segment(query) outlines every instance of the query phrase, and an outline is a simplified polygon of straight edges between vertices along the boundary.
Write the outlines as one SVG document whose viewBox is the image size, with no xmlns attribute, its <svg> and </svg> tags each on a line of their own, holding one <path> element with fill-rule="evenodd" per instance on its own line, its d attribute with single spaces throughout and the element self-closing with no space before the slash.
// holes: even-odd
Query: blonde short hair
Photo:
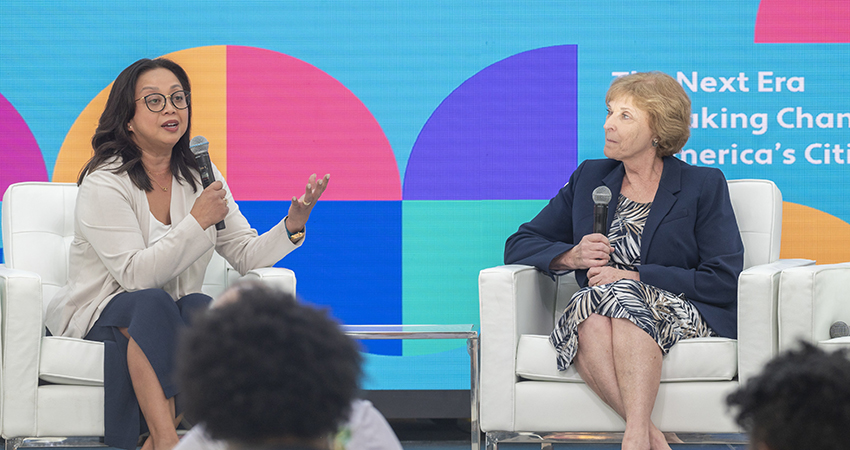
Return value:
<svg viewBox="0 0 850 450">
<path fill-rule="evenodd" d="M 649 115 L 649 127 L 658 138 L 656 152 L 659 157 L 671 156 L 682 150 L 690 135 L 691 111 L 691 101 L 680 84 L 670 76 L 662 72 L 652 71 L 631 74 L 616 78 L 612 83 L 606 95 L 606 103 L 629 96 L 635 106 Z"/>
</svg>

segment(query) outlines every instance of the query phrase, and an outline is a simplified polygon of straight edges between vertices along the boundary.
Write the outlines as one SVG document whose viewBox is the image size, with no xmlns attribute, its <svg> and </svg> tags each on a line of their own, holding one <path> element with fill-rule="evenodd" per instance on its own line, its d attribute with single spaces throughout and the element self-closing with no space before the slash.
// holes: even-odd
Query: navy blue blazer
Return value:
<svg viewBox="0 0 850 450">
<path fill-rule="evenodd" d="M 719 169 L 692 166 L 674 157 L 665 157 L 662 175 L 641 239 L 640 264 L 637 268 L 641 281 L 676 294 L 682 294 L 694 304 L 708 324 L 719 336 L 737 338 L 737 279 L 743 267 L 743 245 L 732 207 L 725 178 Z M 531 265 L 552 276 L 549 265 L 553 259 L 575 246 L 583 236 L 592 232 L 593 216 L 592 191 L 602 184 L 612 191 L 608 221 L 610 225 L 615 213 L 625 171 L 623 164 L 615 160 L 585 160 L 574 172 L 569 181 L 538 215 L 507 239 L 504 258 L 506 264 L 522 264 Z M 588 286 L 587 270 L 576 270 L 575 277 L 580 286 Z"/>
</svg>

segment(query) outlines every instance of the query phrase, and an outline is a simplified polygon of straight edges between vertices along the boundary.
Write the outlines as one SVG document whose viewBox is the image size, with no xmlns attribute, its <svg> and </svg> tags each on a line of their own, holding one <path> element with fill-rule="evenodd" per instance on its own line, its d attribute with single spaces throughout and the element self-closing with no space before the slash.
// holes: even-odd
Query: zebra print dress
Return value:
<svg viewBox="0 0 850 450">
<path fill-rule="evenodd" d="M 684 297 L 638 281 L 624 279 L 609 284 L 582 288 L 574 294 L 550 337 L 550 341 L 556 349 L 558 370 L 566 370 L 575 356 L 578 344 L 577 326 L 593 313 L 613 318 L 627 319 L 649 334 L 658 344 L 665 355 L 675 343 L 682 339 L 715 335 L 694 306 Z M 635 203 L 621 194 L 618 199 L 618 205 L 608 236 L 614 251 L 608 265 L 623 270 L 634 270 L 640 263 L 640 249 L 641 237 L 652 203 Z"/>
</svg>

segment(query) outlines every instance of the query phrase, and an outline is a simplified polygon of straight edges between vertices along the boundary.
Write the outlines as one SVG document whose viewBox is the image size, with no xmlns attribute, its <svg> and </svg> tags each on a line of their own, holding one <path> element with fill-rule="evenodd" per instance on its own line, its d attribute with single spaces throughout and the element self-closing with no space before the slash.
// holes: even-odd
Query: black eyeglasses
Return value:
<svg viewBox="0 0 850 450">
<path fill-rule="evenodd" d="M 174 107 L 179 110 L 185 109 L 189 106 L 190 100 L 190 91 L 181 90 L 173 93 L 167 96 L 159 93 L 155 93 L 136 99 L 135 102 L 144 99 L 147 108 L 152 112 L 161 112 L 166 107 L 166 99 L 169 99 Z"/>
</svg>

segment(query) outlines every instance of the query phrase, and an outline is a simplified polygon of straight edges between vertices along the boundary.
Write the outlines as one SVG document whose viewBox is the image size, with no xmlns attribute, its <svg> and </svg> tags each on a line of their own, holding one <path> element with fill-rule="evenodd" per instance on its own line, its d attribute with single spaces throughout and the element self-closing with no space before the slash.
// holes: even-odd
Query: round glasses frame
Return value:
<svg viewBox="0 0 850 450">
<path fill-rule="evenodd" d="M 169 99 L 174 108 L 181 110 L 189 108 L 191 91 L 181 90 L 166 96 L 160 93 L 153 93 L 139 98 L 134 101 L 144 100 L 146 107 L 152 112 L 160 112 L 164 110 L 166 105 L 166 99 Z M 176 95 L 177 100 L 174 99 Z"/>
</svg>

